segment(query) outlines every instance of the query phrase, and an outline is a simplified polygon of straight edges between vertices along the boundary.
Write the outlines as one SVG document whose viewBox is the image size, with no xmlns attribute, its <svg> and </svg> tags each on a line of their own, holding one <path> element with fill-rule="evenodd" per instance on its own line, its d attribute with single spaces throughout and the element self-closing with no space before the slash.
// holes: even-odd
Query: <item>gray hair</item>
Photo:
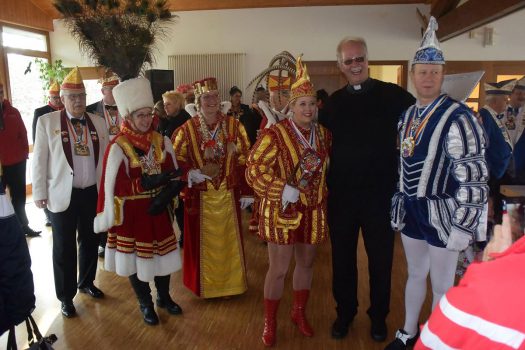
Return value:
<svg viewBox="0 0 525 350">
<path fill-rule="evenodd" d="M 353 37 L 347 36 L 340 41 L 337 47 L 336 52 L 337 62 L 341 63 L 342 54 L 341 56 L 342 47 L 349 43 L 354 43 L 362 45 L 365 51 L 365 55 L 368 56 L 367 45 L 365 39 L 361 37 Z"/>
</svg>

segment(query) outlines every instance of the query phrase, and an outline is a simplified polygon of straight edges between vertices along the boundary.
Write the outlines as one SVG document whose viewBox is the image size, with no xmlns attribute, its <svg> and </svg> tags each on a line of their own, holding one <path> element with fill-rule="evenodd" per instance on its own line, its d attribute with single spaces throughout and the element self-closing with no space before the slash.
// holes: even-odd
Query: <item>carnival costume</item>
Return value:
<svg viewBox="0 0 525 350">
<path fill-rule="evenodd" d="M 106 151 L 103 164 L 103 172 L 94 227 L 96 232 L 108 231 L 105 264 L 106 269 L 128 277 L 137 297 L 144 320 L 147 324 L 154 325 L 160 322 L 154 308 L 148 281 L 154 280 L 157 288 L 157 306 L 165 309 L 172 314 L 179 314 L 183 311 L 171 298 L 169 292 L 170 274 L 181 268 L 180 254 L 168 211 L 167 203 L 181 186 L 180 182 L 173 178 L 176 172 L 177 164 L 170 140 L 152 130 L 151 121 L 154 102 L 149 80 L 139 76 L 145 63 L 152 64 L 152 46 L 158 34 L 162 32 L 163 24 L 173 18 L 165 3 L 154 4 L 148 0 L 144 0 L 140 7 L 126 7 L 126 16 L 120 16 L 121 9 L 113 4 L 97 3 L 87 5 L 60 1 L 55 5 L 62 12 L 71 31 L 80 40 L 80 46 L 100 65 L 109 69 L 119 77 L 121 82 L 112 89 L 119 112 L 126 120 Z M 148 129 L 144 126 L 146 122 L 150 123 Z"/>
<path fill-rule="evenodd" d="M 173 137 L 173 146 L 180 166 L 189 182 L 196 176 L 201 177 L 202 182 L 190 184 L 184 191 L 184 258 L 183 279 L 184 285 L 199 297 L 210 298 L 234 295 L 245 293 L 247 286 L 239 201 L 242 195 L 249 194 L 250 190 L 245 183 L 244 176 L 245 162 L 250 145 L 244 128 L 239 121 L 219 111 L 216 122 L 208 126 L 201 111 L 179 128 Z M 197 106 L 202 95 L 218 90 L 215 78 L 208 78 L 194 83 Z"/>
<path fill-rule="evenodd" d="M 310 129 L 303 129 L 291 119 L 285 119 L 264 130 L 259 137 L 248 158 L 246 176 L 248 182 L 260 199 L 258 206 L 255 210 L 259 213 L 258 230 L 259 237 L 267 242 L 282 245 L 292 245 L 296 243 L 319 244 L 327 239 L 328 231 L 326 212 L 327 189 L 325 180 L 329 159 L 329 153 L 331 138 L 329 131 L 323 127 L 313 123 Z M 306 319 L 305 309 L 310 289 L 294 290 L 293 306 L 291 317 L 305 336 L 313 336 L 313 330 Z M 265 296 L 265 321 L 262 341 L 267 346 L 273 346 L 276 335 L 276 315 L 280 299 L 270 299 Z M 309 79 L 306 68 L 298 58 L 297 63 L 297 74 L 296 81 L 292 86 L 292 101 L 302 97 L 315 97 L 316 93 Z M 300 191 L 298 202 L 293 203 L 286 202 L 284 193 L 290 185 Z"/>
<path fill-rule="evenodd" d="M 484 132 L 468 106 L 442 93 L 426 106 L 416 105 L 410 107 L 401 117 L 399 125 L 400 165 L 399 192 L 392 198 L 392 228 L 400 231 L 407 262 L 409 274 L 405 291 L 405 323 L 403 329 L 398 329 L 394 341 L 387 345 L 386 350 L 405 349 L 417 340 L 419 315 L 426 293 L 426 280 L 430 271 L 434 307 L 442 296 L 453 284 L 459 251 L 465 250 L 472 241 L 484 238 L 486 227 L 480 223 L 486 215 L 488 169 L 484 157 L 486 142 Z M 437 22 L 432 16 L 421 45 L 412 63 L 413 74 L 418 74 L 414 65 L 422 65 L 424 70 L 431 65 L 444 65 L 445 61 L 435 34 Z"/>
</svg>

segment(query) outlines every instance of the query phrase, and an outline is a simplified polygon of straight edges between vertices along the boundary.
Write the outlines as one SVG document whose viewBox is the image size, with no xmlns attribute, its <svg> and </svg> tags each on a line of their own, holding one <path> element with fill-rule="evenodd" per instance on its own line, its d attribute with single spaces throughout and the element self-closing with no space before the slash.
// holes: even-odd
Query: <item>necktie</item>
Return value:
<svg viewBox="0 0 525 350">
<path fill-rule="evenodd" d="M 510 106 L 509 106 L 507 111 L 509 111 L 507 112 L 514 116 L 517 116 L 519 108 L 518 110 L 518 108 L 514 108 Z"/>
<path fill-rule="evenodd" d="M 71 118 L 71 123 L 75 126 L 79 123 L 85 126 L 86 124 L 86 120 L 85 118 L 79 119 L 81 118 Z"/>
</svg>

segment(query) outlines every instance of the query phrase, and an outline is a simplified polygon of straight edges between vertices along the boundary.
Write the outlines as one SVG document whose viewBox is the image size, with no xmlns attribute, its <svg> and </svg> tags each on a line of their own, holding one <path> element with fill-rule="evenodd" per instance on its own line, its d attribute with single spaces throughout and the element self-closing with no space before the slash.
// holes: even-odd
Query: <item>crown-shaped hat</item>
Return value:
<svg viewBox="0 0 525 350">
<path fill-rule="evenodd" d="M 507 80 L 496 83 L 497 82 L 489 82 L 484 84 L 485 93 L 488 95 L 510 95 L 516 81 L 515 79 L 509 79 L 511 80 Z"/>
<path fill-rule="evenodd" d="M 514 87 L 516 89 L 525 90 L 525 76 L 521 77 L 523 78 L 518 79 Z"/>
<path fill-rule="evenodd" d="M 421 44 L 419 48 L 416 52 L 413 60 L 411 65 L 418 64 L 434 64 L 445 65 L 445 60 L 439 42 L 436 35 L 436 31 L 438 30 L 438 24 L 435 18 L 431 16 L 429 21 L 428 26 L 424 34 Z"/>
<path fill-rule="evenodd" d="M 69 90 L 85 90 L 85 88 L 82 77 L 80 71 L 78 67 L 75 67 L 67 74 L 63 81 L 61 85 L 61 89 L 64 91 Z"/>
<path fill-rule="evenodd" d="M 108 73 L 110 74 L 107 74 L 102 78 L 98 81 L 102 84 L 102 87 L 114 87 L 119 84 L 119 80 L 118 76 L 112 73 Z"/>
<path fill-rule="evenodd" d="M 306 65 L 302 61 L 302 56 L 299 56 L 296 61 L 296 77 L 295 81 L 291 87 L 291 94 L 290 101 L 294 100 L 300 97 L 309 96 L 316 97 L 316 92 L 311 82 L 308 74 Z"/>
<path fill-rule="evenodd" d="M 51 95 L 58 96 L 60 92 L 60 86 L 57 81 L 53 81 L 50 86 L 48 91 L 50 96 Z"/>
<path fill-rule="evenodd" d="M 193 83 L 194 92 L 197 99 L 200 95 L 201 95 L 208 92 L 218 90 L 216 78 L 212 77 L 209 77 Z"/>
</svg>

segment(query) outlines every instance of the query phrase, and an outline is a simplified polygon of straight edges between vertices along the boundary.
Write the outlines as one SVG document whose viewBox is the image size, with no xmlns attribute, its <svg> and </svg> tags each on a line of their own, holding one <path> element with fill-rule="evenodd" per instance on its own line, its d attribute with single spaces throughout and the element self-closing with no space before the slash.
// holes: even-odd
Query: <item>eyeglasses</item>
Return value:
<svg viewBox="0 0 525 350">
<path fill-rule="evenodd" d="M 85 98 L 86 96 L 86 94 L 85 93 L 82 93 L 78 94 L 65 94 L 64 96 L 68 97 L 71 100 L 81 100 Z"/>
<path fill-rule="evenodd" d="M 357 63 L 363 63 L 365 61 L 366 57 L 367 56 L 356 56 L 358 57 L 354 57 L 346 59 L 343 62 L 344 65 L 350 65 L 355 61 Z"/>
<path fill-rule="evenodd" d="M 144 113 L 136 114 L 132 114 L 132 117 L 138 119 L 149 119 L 154 117 L 154 113 L 152 112 L 148 113 Z"/>
</svg>

